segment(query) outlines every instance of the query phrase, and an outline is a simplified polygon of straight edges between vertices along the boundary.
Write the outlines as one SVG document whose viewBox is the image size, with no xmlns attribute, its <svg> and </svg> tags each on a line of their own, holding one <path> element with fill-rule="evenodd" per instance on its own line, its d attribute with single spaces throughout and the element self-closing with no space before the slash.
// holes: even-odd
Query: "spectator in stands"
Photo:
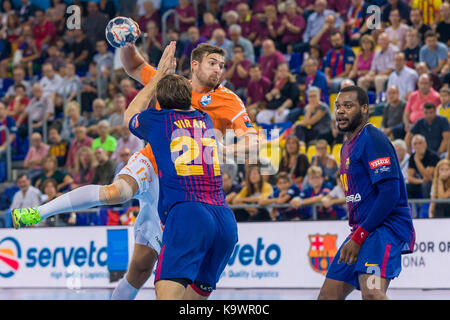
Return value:
<svg viewBox="0 0 450 320">
<path fill-rule="evenodd" d="M 161 19 L 158 11 L 155 7 L 152 1 L 145 1 L 143 4 L 144 15 L 141 15 L 141 16 L 138 21 L 139 26 L 141 30 L 146 30 L 149 22 L 152 21 L 156 24 L 159 29 L 161 23 Z"/>
<path fill-rule="evenodd" d="M 255 62 L 255 57 L 254 48 L 251 42 L 247 39 L 241 36 L 241 28 L 238 24 L 234 24 L 229 27 L 229 37 L 231 41 L 231 47 L 230 45 L 231 53 L 235 45 L 239 44 L 240 45 L 244 48 L 244 57 L 249 60 L 253 63 Z M 227 57 L 232 60 L 232 55 L 231 57 Z"/>
<path fill-rule="evenodd" d="M 62 130 L 61 134 L 62 138 L 70 141 L 74 139 L 74 131 L 75 127 L 80 126 L 87 126 L 88 122 L 87 119 L 80 115 L 80 105 L 75 101 L 71 101 L 66 104 L 65 109 L 65 114 L 62 126 Z"/>
<path fill-rule="evenodd" d="M 224 12 L 222 15 L 222 19 L 225 23 L 225 29 L 227 37 L 230 37 L 230 27 L 235 24 L 238 24 L 238 14 L 235 10 L 231 10 L 227 12 Z"/>
<path fill-rule="evenodd" d="M 41 134 L 37 132 L 32 134 L 30 141 L 30 147 L 26 156 L 24 160 L 24 167 L 29 170 L 28 173 L 31 179 L 33 179 L 39 175 L 41 171 L 44 157 L 48 155 L 49 150 L 49 146 L 43 142 Z"/>
<path fill-rule="evenodd" d="M 277 14 L 277 10 L 274 4 L 270 4 L 265 6 L 264 7 L 264 13 L 261 14 L 260 25 L 260 30 L 257 38 L 254 43 L 255 47 L 260 47 L 262 42 L 267 39 L 271 39 L 275 41 L 278 38 L 277 31 L 279 24 L 279 22 Z M 262 1 L 258 1 L 257 4 L 264 2 Z M 255 12 L 254 7 L 252 12 Z M 255 16 L 258 16 L 257 12 Z"/>
<path fill-rule="evenodd" d="M 432 102 L 436 106 L 440 104 L 439 93 L 434 90 L 431 86 L 430 78 L 428 74 L 423 74 L 419 76 L 418 85 L 418 90 L 411 93 L 408 99 L 403 117 L 404 127 L 405 125 L 405 131 L 408 132 L 413 124 L 415 124 L 419 119 L 423 117 L 423 107 L 426 102 Z"/>
<path fill-rule="evenodd" d="M 380 94 L 380 93 L 385 91 L 385 86 L 390 74 L 394 69 L 394 58 L 396 50 L 390 43 L 390 39 L 386 33 L 383 33 L 378 36 L 378 43 L 381 49 L 377 51 L 373 59 L 370 72 L 365 76 L 358 79 L 358 85 L 366 90 L 367 90 L 373 85 L 375 85 L 376 93 L 378 99 Z"/>
<path fill-rule="evenodd" d="M 25 87 L 21 84 L 16 84 L 18 85 L 14 85 L 15 90 L 15 94 L 9 103 L 8 108 L 8 115 L 14 119 L 18 128 L 23 125 L 25 126 L 29 124 L 27 124 L 27 114 L 26 109 L 29 103 L 30 103 L 30 99 L 26 95 L 25 91 Z"/>
<path fill-rule="evenodd" d="M 56 28 L 54 24 L 46 18 L 45 14 L 43 9 L 38 8 L 35 12 L 35 21 L 33 27 L 33 35 L 35 39 L 37 47 L 39 51 L 47 49 L 50 42 L 54 41 L 56 34 Z"/>
<path fill-rule="evenodd" d="M 372 62 L 375 55 L 375 41 L 371 35 L 364 35 L 360 40 L 361 51 L 356 58 L 351 71 L 348 78 L 353 79 L 356 81 L 360 78 L 366 76 L 370 71 Z"/>
<path fill-rule="evenodd" d="M 267 199 L 271 195 L 273 190 L 271 185 L 263 180 L 260 169 L 257 165 L 250 165 L 246 168 L 245 185 L 239 193 L 234 199 L 233 202 L 234 205 L 247 204 L 256 204 L 263 199 Z M 239 209 L 235 210 L 236 220 L 239 221 L 265 221 L 270 220 L 269 214 L 267 210 L 263 208 L 248 208 L 244 209 Z"/>
<path fill-rule="evenodd" d="M 115 163 L 117 163 L 115 170 L 114 176 L 116 176 L 126 165 L 132 155 L 130 149 L 125 147 L 125 148 L 118 149 L 118 148 L 115 150 L 120 150 L 119 154 L 118 152 L 119 157 L 117 161 L 113 159 Z"/>
<path fill-rule="evenodd" d="M 306 27 L 306 23 L 302 15 L 297 13 L 297 5 L 295 0 L 290 0 L 285 2 L 285 14 L 279 18 L 279 26 L 277 30 L 277 35 L 281 36 L 282 52 L 292 52 L 293 48 L 292 46 L 300 41 L 304 32 Z M 288 50 L 288 46 L 290 49 Z"/>
<path fill-rule="evenodd" d="M 442 19 L 442 21 L 438 22 L 435 30 L 438 35 L 438 41 L 447 45 L 447 47 L 450 46 L 450 4 L 447 2 L 443 2 L 440 8 L 439 14 Z"/>
<path fill-rule="evenodd" d="M 205 12 L 203 15 L 203 23 L 204 23 L 200 28 L 200 35 L 207 39 L 211 39 L 214 31 L 221 28 L 221 26 L 219 22 L 215 19 L 214 15 L 210 12 Z"/>
<path fill-rule="evenodd" d="M 146 43 L 145 45 L 146 51 L 149 57 L 149 64 L 157 66 L 162 55 L 163 51 L 163 41 L 162 36 L 157 25 L 154 21 L 149 21 L 146 27 L 147 33 Z"/>
<path fill-rule="evenodd" d="M 309 88 L 307 93 L 308 99 L 308 103 L 305 107 L 305 114 L 304 118 L 293 125 L 293 131 L 296 136 L 307 145 L 313 140 L 320 139 L 325 139 L 331 143 L 332 139 L 331 130 L 331 117 L 329 107 L 320 100 L 320 89 L 314 86 Z"/>
<path fill-rule="evenodd" d="M 73 177 L 73 181 L 71 185 L 70 184 L 70 189 L 73 190 L 79 187 L 86 185 L 91 184 L 95 174 L 95 169 L 97 165 L 97 162 L 93 152 L 90 147 L 86 146 L 82 146 L 77 152 L 75 159 L 75 163 L 74 168 L 72 172 Z"/>
<path fill-rule="evenodd" d="M 81 79 L 82 81 L 81 97 L 82 113 L 86 114 L 92 111 L 91 107 L 93 102 L 98 96 L 98 81 L 97 77 L 98 71 L 97 65 L 94 61 L 89 64 L 89 71 L 87 75 Z M 104 78 L 100 77 L 100 84 L 103 89 L 105 86 L 106 82 Z"/>
<path fill-rule="evenodd" d="M 6 158 L 6 149 L 9 142 L 12 148 L 12 144 L 15 139 L 17 132 L 17 128 L 15 120 L 12 117 L 8 116 L 6 105 L 0 101 L 0 126 L 5 126 L 8 130 L 10 135 L 9 137 L 9 141 L 7 141 L 5 131 L 0 131 L 0 161 L 4 161 Z"/>
<path fill-rule="evenodd" d="M 261 206 L 274 205 L 272 204 L 279 205 L 288 204 L 292 199 L 300 195 L 300 190 L 296 184 L 293 184 L 288 174 L 284 172 L 280 172 L 276 178 L 276 186 L 273 190 L 272 194 L 266 199 L 261 199 L 258 204 Z M 292 208 L 272 208 L 269 213 L 271 220 L 299 220 L 300 218 L 297 214 L 296 210 Z"/>
<path fill-rule="evenodd" d="M 89 1 L 87 5 L 87 16 L 83 19 L 82 23 L 84 34 L 85 32 L 87 38 L 91 44 L 95 44 L 97 41 L 105 39 L 104 31 L 109 21 L 107 15 L 99 11 L 98 4 L 94 1 Z"/>
<path fill-rule="evenodd" d="M 428 149 L 426 140 L 424 136 L 419 134 L 412 137 L 412 146 L 413 152 L 409 160 L 408 177 L 408 183 L 406 184 L 408 196 L 409 199 L 420 198 L 430 198 L 430 192 L 434 170 L 440 159 L 436 153 Z"/>
<path fill-rule="evenodd" d="M 111 159 L 118 163 L 120 163 L 122 150 L 127 149 L 131 155 L 145 147 L 143 141 L 134 135 L 131 134 L 129 130 L 128 125 L 122 125 L 120 129 L 120 137 L 117 141 L 116 151 L 112 154 Z"/>
<path fill-rule="evenodd" d="M 355 58 L 353 51 L 350 47 L 344 44 L 344 40 L 343 35 L 339 32 L 333 32 L 331 35 L 331 41 L 333 48 L 327 53 L 326 58 L 324 63 L 324 67 L 325 73 L 329 87 L 329 91 L 332 93 L 337 93 L 339 90 L 340 84 L 345 78 L 349 76 L 353 66 Z"/>
<path fill-rule="evenodd" d="M 232 40 L 226 39 L 226 35 L 224 30 L 219 28 L 213 31 L 212 36 L 210 43 L 211 44 L 221 48 L 225 50 L 226 54 L 225 55 L 225 59 L 227 60 L 231 60 L 232 56 L 232 49 L 233 45 L 231 41 Z"/>
<path fill-rule="evenodd" d="M 75 138 L 70 145 L 66 163 L 67 168 L 69 173 L 73 172 L 75 165 L 75 160 L 77 152 L 80 148 L 85 146 L 91 148 L 93 141 L 92 137 L 87 136 L 87 130 L 85 126 L 76 126 L 74 132 Z"/>
<path fill-rule="evenodd" d="M 388 0 L 386 6 L 383 7 L 381 19 L 384 23 L 388 23 L 391 10 L 396 9 L 400 12 L 400 16 L 403 22 L 407 22 L 409 20 L 410 16 L 410 12 L 411 10 L 409 6 L 405 1 L 401 0 Z"/>
<path fill-rule="evenodd" d="M 58 170 L 58 163 L 56 157 L 50 155 L 46 155 L 48 156 L 44 157 L 42 163 L 43 169 L 41 173 L 38 177 L 35 184 L 36 187 L 39 188 L 43 185 L 41 184 L 48 179 L 54 179 L 57 183 L 57 191 L 64 191 L 65 188 L 70 185 L 74 181 L 70 175 L 66 174 L 62 171 Z"/>
<path fill-rule="evenodd" d="M 387 87 L 395 85 L 398 89 L 400 97 L 400 99 L 407 101 L 409 96 L 416 88 L 417 81 L 419 76 L 415 70 L 410 68 L 406 66 L 405 55 L 403 52 L 397 52 L 394 57 L 394 70 L 389 76 Z"/>
<path fill-rule="evenodd" d="M 283 172 L 288 173 L 290 177 L 294 183 L 301 187 L 308 168 L 309 168 L 309 163 L 307 155 L 300 151 L 300 140 L 295 136 L 291 134 L 286 140 L 284 149 L 282 155 L 279 166 L 279 173 Z"/>
<path fill-rule="evenodd" d="M 323 177 L 322 168 L 315 166 L 311 166 L 307 172 L 307 178 L 310 184 L 306 188 L 302 190 L 301 194 L 290 201 L 290 204 L 296 209 L 298 209 L 298 213 L 302 220 L 311 219 L 313 214 L 312 209 L 310 206 L 314 204 L 320 205 L 323 197 L 329 194 L 333 187 L 333 186 L 326 182 Z M 318 219 L 336 219 L 335 212 L 322 206 L 316 207 Z"/>
<path fill-rule="evenodd" d="M 125 99 L 125 109 L 129 107 L 128 106 L 137 94 L 139 92 L 135 89 L 134 84 L 130 79 L 124 78 L 120 83 L 120 89 Z"/>
<path fill-rule="evenodd" d="M 440 17 L 439 14 L 439 7 L 441 3 L 441 1 L 432 1 L 414 0 L 410 2 L 411 7 L 411 11 L 414 10 L 418 10 L 421 14 L 421 16 L 423 20 L 426 25 L 432 25 L 434 29 L 436 25 L 436 23 Z"/>
<path fill-rule="evenodd" d="M 249 68 L 249 73 L 250 79 L 247 87 L 246 94 L 247 99 L 246 102 L 246 107 L 248 112 L 255 111 L 261 109 L 265 106 L 265 96 L 269 91 L 271 87 L 271 82 L 267 77 L 262 76 L 261 67 L 257 64 L 252 64 Z"/>
<path fill-rule="evenodd" d="M 30 177 L 26 174 L 20 174 L 16 180 L 16 184 L 20 189 L 14 196 L 10 207 L 11 211 L 18 208 L 33 208 L 41 204 L 41 198 L 42 194 L 39 190 L 31 185 L 31 181 Z"/>
<path fill-rule="evenodd" d="M 415 123 L 407 134 L 406 133 L 405 141 L 409 150 L 411 146 L 411 142 L 413 135 L 419 134 L 425 137 L 427 143 L 428 149 L 439 154 L 443 153 L 447 150 L 448 140 L 450 137 L 450 127 L 447 118 L 442 116 L 436 115 L 436 105 L 432 102 L 426 102 L 423 106 L 423 118 L 421 118 Z"/>
<path fill-rule="evenodd" d="M 321 139 L 316 142 L 316 154 L 312 157 L 310 166 L 317 166 L 322 169 L 322 173 L 324 180 L 332 185 L 336 184 L 335 183 L 335 176 L 339 169 L 338 165 L 335 158 L 329 154 L 328 149 L 329 149 L 329 145 L 326 140 Z M 311 184 L 309 181 L 308 179 L 308 183 Z"/>
<path fill-rule="evenodd" d="M 314 6 L 314 12 L 308 16 L 307 21 L 307 25 L 302 37 L 303 38 L 303 42 L 307 44 L 311 39 L 319 33 L 325 23 L 325 20 L 328 15 L 331 14 L 336 18 L 335 27 L 340 28 L 342 21 L 334 11 L 326 9 L 327 5 L 327 1 L 323 0 L 316 0 Z M 305 47 L 308 48 L 308 46 Z"/>
<path fill-rule="evenodd" d="M 5 102 L 9 102 L 16 94 L 15 89 L 15 85 L 16 85 L 20 84 L 24 86 L 25 90 L 25 95 L 29 97 L 30 95 L 31 97 L 31 85 L 29 81 L 25 80 L 25 69 L 19 66 L 15 66 L 13 69 L 13 77 L 14 83 L 8 89 L 5 94 L 4 98 Z"/>
<path fill-rule="evenodd" d="M 419 62 L 419 54 L 421 46 L 420 45 L 420 39 L 419 34 L 417 30 L 412 28 L 409 28 L 406 34 L 406 40 L 405 47 L 403 51 L 405 55 L 406 63 L 406 65 L 410 68 L 415 68 L 415 64 Z"/>
<path fill-rule="evenodd" d="M 16 14 L 16 12 L 13 7 L 11 0 L 4 0 L 1 5 L 2 7 L 0 11 L 0 24 L 5 25 L 6 25 L 8 16 L 12 14 Z"/>
<path fill-rule="evenodd" d="M 112 183 L 114 178 L 115 169 L 116 165 L 114 161 L 109 158 L 106 151 L 101 147 L 95 148 L 94 154 L 98 164 L 95 170 L 95 173 L 91 184 L 104 185 L 108 185 Z"/>
<path fill-rule="evenodd" d="M 98 98 L 94 100 L 93 105 L 93 111 L 88 120 L 87 126 L 88 132 L 87 130 L 88 135 L 96 137 L 98 136 L 98 123 L 103 120 L 108 120 L 108 116 L 106 113 L 106 108 L 105 101 L 102 99 Z"/>
<path fill-rule="evenodd" d="M 63 194 L 57 190 L 57 182 L 53 179 L 49 178 L 51 179 L 46 179 L 41 185 L 39 189 L 42 191 L 42 199 L 45 200 L 41 203 L 43 204 L 48 203 Z M 50 227 L 52 227 L 56 225 L 56 216 L 53 216 L 49 218 L 42 222 L 43 225 Z"/>
<path fill-rule="evenodd" d="M 62 83 L 56 91 L 57 94 L 66 102 L 75 100 L 78 96 L 78 92 L 81 90 L 82 84 L 81 80 L 76 73 L 75 65 L 69 62 L 63 67 L 61 67 L 65 69 L 65 75 L 63 79 Z"/>
<path fill-rule="evenodd" d="M 56 73 L 51 64 L 44 64 L 42 67 L 42 72 L 43 76 L 39 82 L 41 86 L 43 93 L 43 97 L 47 99 L 47 97 L 51 99 L 53 103 L 55 103 L 56 93 L 59 92 L 65 83 L 64 79 L 60 75 Z"/>
<path fill-rule="evenodd" d="M 450 88 L 446 87 L 444 87 L 439 91 L 441 104 L 438 106 L 437 110 L 437 114 L 441 116 L 446 117 L 450 122 Z"/>
<path fill-rule="evenodd" d="M 94 151 L 99 148 L 102 148 L 107 154 L 108 158 L 110 158 L 112 154 L 115 150 L 117 145 L 117 140 L 111 135 L 110 134 L 110 125 L 108 121 L 104 120 L 98 124 L 99 137 L 95 139 L 94 140 L 92 144 L 92 150 Z"/>
<path fill-rule="evenodd" d="M 53 42 L 56 38 L 63 37 L 66 29 L 66 21 L 65 14 L 67 9 L 65 8 L 67 7 L 65 3 L 59 2 L 59 3 L 52 5 L 55 7 L 51 7 L 46 10 L 46 16 L 48 20 L 54 24 L 55 28 L 55 38 Z"/>
<path fill-rule="evenodd" d="M 206 43 L 207 39 L 200 36 L 199 30 L 196 26 L 191 26 L 188 30 L 188 36 L 189 40 L 185 44 L 183 55 L 182 55 L 178 64 L 178 71 L 182 74 L 186 76 L 190 73 L 190 59 L 192 51 L 201 43 Z"/>
<path fill-rule="evenodd" d="M 304 61 L 304 70 L 306 74 L 305 87 L 306 93 L 309 89 L 309 88 L 313 86 L 319 88 L 321 92 L 320 100 L 328 104 L 329 100 L 328 89 L 327 79 L 324 73 L 319 70 L 319 62 L 314 58 L 310 57 Z M 306 98 L 306 104 L 308 101 Z"/>
<path fill-rule="evenodd" d="M 243 187 L 232 179 L 229 173 L 225 172 L 222 174 L 223 182 L 223 190 L 225 194 L 227 204 L 232 205 L 233 201 L 242 188 Z"/>
<path fill-rule="evenodd" d="M 49 154 L 57 159 L 57 165 L 59 169 L 65 167 L 66 162 L 68 154 L 70 142 L 62 138 L 58 129 L 55 125 L 54 127 L 50 127 L 48 136 L 50 144 Z"/>
<path fill-rule="evenodd" d="M 410 155 L 407 148 L 406 143 L 401 139 L 397 139 L 393 141 L 393 145 L 396 151 L 397 156 L 399 161 L 402 173 L 405 183 L 408 183 L 408 172 Z"/>
<path fill-rule="evenodd" d="M 181 39 L 185 37 L 184 33 L 188 32 L 190 28 L 195 26 L 197 20 L 196 13 L 196 12 L 192 4 L 190 4 L 189 0 L 178 0 L 179 4 L 175 9 L 176 12 L 179 20 L 179 31 L 181 35 Z"/>
<path fill-rule="evenodd" d="M 326 52 L 330 51 L 333 47 L 331 43 L 331 35 L 335 32 L 339 31 L 339 29 L 335 27 L 336 23 L 336 17 L 332 14 L 328 14 L 325 19 L 325 21 L 322 27 L 317 34 L 313 35 L 309 43 L 310 49 L 316 46 L 320 48 L 321 52 Z"/>
<path fill-rule="evenodd" d="M 100 40 L 96 42 L 96 48 L 97 52 L 93 57 L 93 61 L 97 63 L 97 67 L 100 71 L 102 75 L 102 76 L 107 78 L 110 74 L 110 73 L 113 68 L 114 61 L 114 57 L 113 53 L 108 50 L 108 46 L 106 41 L 104 40 Z"/>
<path fill-rule="evenodd" d="M 275 78 L 270 91 L 265 95 L 267 103 L 266 108 L 258 113 L 255 120 L 260 123 L 270 124 L 273 119 L 275 123 L 279 123 L 287 121 L 290 110 L 295 107 L 299 99 L 299 90 L 295 81 L 295 77 L 291 74 L 287 63 L 281 63 L 277 69 Z M 270 39 L 265 41 L 271 41 Z"/>
<path fill-rule="evenodd" d="M 82 29 L 75 29 L 73 32 L 73 41 L 68 44 L 68 52 L 69 50 L 68 60 L 72 61 L 76 65 L 76 70 L 84 72 L 88 69 L 94 49 L 92 45 L 96 43 L 91 43 Z M 104 28 L 100 31 L 104 32 L 105 29 Z M 101 39 L 104 37 L 104 33 L 103 34 Z M 96 29 L 95 32 L 99 32 Z"/>
<path fill-rule="evenodd" d="M 439 75 L 430 71 L 426 63 L 424 62 L 418 62 L 416 65 L 416 72 L 418 73 L 419 77 L 419 79 L 422 74 L 427 74 L 429 77 L 431 81 L 432 88 L 437 91 L 439 91 L 442 86 L 442 84 Z"/>
<path fill-rule="evenodd" d="M 244 57 L 243 47 L 239 45 L 235 45 L 233 49 L 233 60 L 228 62 L 226 65 L 225 79 L 229 81 L 233 84 L 234 90 L 233 90 L 241 99 L 245 100 L 245 92 L 249 82 L 249 68 L 252 62 Z"/>
<path fill-rule="evenodd" d="M 387 103 L 384 107 L 383 112 L 383 117 L 381 125 L 381 130 L 388 136 L 392 135 L 395 139 L 403 139 L 406 133 L 405 133 L 403 121 L 403 115 L 406 104 L 405 100 L 399 98 L 399 91 L 396 85 L 390 85 L 387 90 Z"/>
<path fill-rule="evenodd" d="M 41 130 L 44 121 L 48 121 L 52 119 L 54 114 L 54 104 L 52 100 L 49 96 L 45 97 L 40 83 L 35 83 L 32 88 L 32 98 L 27 108 L 27 112 L 29 117 L 31 117 L 32 124 L 32 128 L 35 129 Z"/>
<path fill-rule="evenodd" d="M 341 26 L 341 31 L 345 36 L 346 43 L 351 47 L 359 45 L 361 38 L 369 29 L 369 23 L 368 25 L 367 20 L 369 13 L 368 8 L 369 4 L 363 0 L 352 0 L 347 12 L 344 11 L 346 16 L 346 21 L 345 19 Z M 342 6 L 342 1 L 336 1 L 337 5 Z"/>
<path fill-rule="evenodd" d="M 431 191 L 431 199 L 450 199 L 450 160 L 444 159 L 438 162 L 435 169 Z M 431 203 L 429 209 L 429 218 L 446 218 L 450 217 L 450 203 Z"/>
<path fill-rule="evenodd" d="M 408 26 L 401 22 L 400 14 L 398 8 L 390 11 L 389 17 L 389 21 L 392 23 L 390 27 L 386 28 L 385 32 L 388 36 L 392 45 L 396 51 L 402 51 L 405 47 L 405 42 L 406 34 L 408 30 Z"/>
<path fill-rule="evenodd" d="M 240 0 L 229 0 L 224 3 L 222 9 L 223 13 L 227 13 L 230 11 L 236 11 L 238 6 L 240 2 L 244 2 Z M 247 2 L 249 1 L 244 1 Z"/>
<path fill-rule="evenodd" d="M 29 2 L 32 2 L 29 0 L 21 0 L 21 6 L 19 11 L 18 12 L 19 16 L 19 20 L 21 24 L 25 23 L 29 23 L 33 21 L 34 21 L 34 14 L 37 9 L 37 7 Z"/>
<path fill-rule="evenodd" d="M 268 78 L 270 80 L 274 82 L 275 72 L 281 64 L 285 63 L 286 61 L 284 56 L 281 52 L 276 49 L 274 41 L 270 39 L 266 39 L 262 44 L 262 54 L 259 58 L 258 63 L 261 67 L 262 75 Z"/>
<path fill-rule="evenodd" d="M 243 37 L 247 39 L 253 43 L 257 39 L 260 28 L 259 20 L 256 16 L 252 14 L 247 3 L 243 2 L 238 4 L 236 10 L 238 14 L 238 19 L 237 23 L 241 28 L 241 33 Z"/>
<path fill-rule="evenodd" d="M 448 55 L 448 48 L 444 43 L 438 42 L 437 35 L 434 31 L 430 30 L 425 33 L 425 45 L 421 47 L 419 54 L 419 60 L 426 63 L 429 69 L 434 73 L 439 74 L 447 61 Z"/>
<path fill-rule="evenodd" d="M 125 111 L 127 107 L 127 102 L 125 97 L 123 94 L 119 93 L 120 94 L 117 94 L 114 100 L 114 107 L 113 112 L 109 115 L 108 120 L 110 127 L 110 133 L 115 136 L 120 136 L 120 132 L 123 124 L 124 114 Z M 122 80 L 122 81 L 126 80 L 127 82 L 131 82 L 127 79 Z"/>
<path fill-rule="evenodd" d="M 336 176 L 336 184 L 332 190 L 326 195 L 321 199 L 321 203 L 324 209 L 331 210 L 330 215 L 335 217 L 340 220 L 345 218 L 347 214 L 346 208 L 345 203 L 346 205 L 346 199 L 344 190 L 342 184 L 342 180 L 341 182 L 340 178 L 338 173 Z"/>
<path fill-rule="evenodd" d="M 50 44 L 47 50 L 48 57 L 45 59 L 44 63 L 47 64 L 51 64 L 53 68 L 53 69 L 58 71 L 67 64 L 66 63 L 66 62 L 62 55 L 62 53 L 60 52 L 55 44 L 50 43 Z"/>
<path fill-rule="evenodd" d="M 30 26 L 24 26 L 22 30 L 21 36 L 18 40 L 19 43 L 17 49 L 14 54 L 12 62 L 13 66 L 17 65 L 21 66 L 27 70 L 30 77 L 32 77 L 38 69 L 38 60 L 41 54 L 36 44 L 36 42 L 33 36 L 33 32 Z"/>
</svg>

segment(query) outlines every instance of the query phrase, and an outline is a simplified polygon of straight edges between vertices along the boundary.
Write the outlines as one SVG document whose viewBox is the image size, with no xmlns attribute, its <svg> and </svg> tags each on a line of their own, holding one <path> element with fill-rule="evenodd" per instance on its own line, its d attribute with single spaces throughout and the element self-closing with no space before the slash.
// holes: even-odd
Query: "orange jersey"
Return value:
<svg viewBox="0 0 450 320">
<path fill-rule="evenodd" d="M 158 176 L 158 171 L 156 161 L 153 153 L 151 148 L 149 144 L 147 144 L 143 149 L 139 150 L 139 154 L 140 153 L 143 155 L 148 159 L 149 159 L 157 176 Z"/>
</svg>

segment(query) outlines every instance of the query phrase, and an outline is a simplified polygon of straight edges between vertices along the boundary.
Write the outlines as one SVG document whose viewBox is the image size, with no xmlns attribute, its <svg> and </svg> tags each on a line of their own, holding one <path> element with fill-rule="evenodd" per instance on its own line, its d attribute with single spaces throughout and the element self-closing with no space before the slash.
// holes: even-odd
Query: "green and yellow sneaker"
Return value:
<svg viewBox="0 0 450 320">
<path fill-rule="evenodd" d="M 12 214 L 13 225 L 15 229 L 18 229 L 23 226 L 28 225 L 33 225 L 39 223 L 42 219 L 40 215 L 38 209 L 38 205 L 34 208 L 13 209 Z"/>
</svg>

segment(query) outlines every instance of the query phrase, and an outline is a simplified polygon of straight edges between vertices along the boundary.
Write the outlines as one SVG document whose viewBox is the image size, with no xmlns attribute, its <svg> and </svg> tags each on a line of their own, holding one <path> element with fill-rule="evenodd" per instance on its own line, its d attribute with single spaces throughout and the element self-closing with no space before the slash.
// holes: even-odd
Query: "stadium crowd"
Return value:
<svg viewBox="0 0 450 320">
<path fill-rule="evenodd" d="M 450 199 L 450 32 L 450 2 L 438 0 L 286 0 L 198 0 L 195 7 L 190 1 L 130 0 L 71 1 L 82 9 L 81 29 L 68 29 L 66 23 L 70 15 L 66 10 L 69 5 L 60 0 L 47 1 L 16 1 L 2 0 L 0 10 L 0 123 L 10 131 L 8 142 L 4 131 L 0 132 L 0 181 L 6 182 L 6 150 L 9 143 L 13 162 L 24 161 L 12 186 L 2 189 L 1 209 L 36 206 L 74 188 L 89 184 L 109 184 L 134 152 L 143 148 L 143 142 L 131 134 L 123 122 L 123 113 L 142 86 L 128 77 L 121 66 L 119 52 L 106 43 L 104 30 L 109 20 L 118 15 L 132 17 L 139 25 L 143 34 L 136 44 L 144 58 L 156 67 L 163 52 L 164 40 L 176 42 L 177 73 L 190 77 L 190 54 L 199 43 L 209 42 L 226 50 L 226 67 L 221 84 L 231 89 L 244 101 L 250 118 L 257 129 L 280 128 L 280 161 L 277 175 L 264 175 L 260 165 L 228 164 L 223 167 L 224 189 L 229 205 L 258 204 L 256 208 L 235 209 L 237 221 L 298 220 L 312 219 L 314 205 L 318 219 L 346 219 L 345 196 L 339 176 L 339 152 L 345 136 L 337 130 L 334 118 L 334 101 L 341 87 L 357 84 L 367 90 L 370 102 L 370 121 L 391 138 L 401 163 L 409 198 Z M 450 202 L 420 205 L 419 217 L 450 217 Z M 163 22 L 161 16 L 171 8 L 176 11 L 168 20 L 166 36 L 162 34 Z M 65 217 L 66 224 L 78 224 L 75 214 Z M 287 204 L 282 208 L 271 208 L 273 204 Z"/>
</svg>

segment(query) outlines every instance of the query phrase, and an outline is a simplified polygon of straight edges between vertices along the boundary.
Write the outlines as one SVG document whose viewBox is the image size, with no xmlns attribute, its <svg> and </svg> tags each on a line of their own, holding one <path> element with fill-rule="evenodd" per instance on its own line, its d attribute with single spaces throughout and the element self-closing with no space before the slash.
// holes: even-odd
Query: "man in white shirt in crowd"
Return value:
<svg viewBox="0 0 450 320">
<path fill-rule="evenodd" d="M 410 93 L 415 91 L 417 82 L 419 77 L 416 71 L 406 66 L 405 54 L 402 52 L 397 52 L 394 57 L 394 71 L 390 74 L 388 82 L 387 87 L 394 85 L 398 88 L 400 99 L 407 101 Z"/>
</svg>

